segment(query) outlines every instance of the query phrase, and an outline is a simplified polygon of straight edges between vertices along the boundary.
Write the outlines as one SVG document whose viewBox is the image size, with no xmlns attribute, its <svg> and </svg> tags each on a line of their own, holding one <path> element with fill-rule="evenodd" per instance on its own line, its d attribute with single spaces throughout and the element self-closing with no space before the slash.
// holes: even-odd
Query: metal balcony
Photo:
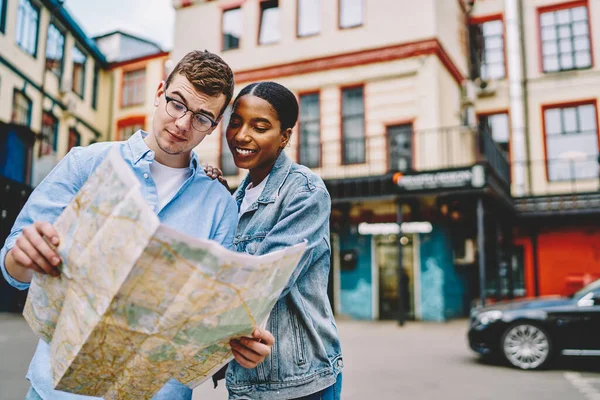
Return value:
<svg viewBox="0 0 600 400">
<path fill-rule="evenodd" d="M 600 213 L 600 183 L 599 176 L 600 172 L 598 156 L 592 155 L 578 155 L 570 158 L 532 161 L 513 165 L 520 168 L 524 165 L 527 172 L 529 182 L 524 193 L 514 199 L 515 206 L 519 214 L 528 217 L 586 214 Z"/>
<path fill-rule="evenodd" d="M 441 171 L 472 166 L 476 164 L 484 164 L 508 194 L 510 186 L 510 166 L 505 155 L 488 133 L 482 130 L 468 127 L 455 127 L 413 131 L 405 128 L 396 130 L 388 129 L 387 135 L 376 135 L 358 139 L 346 138 L 342 141 L 337 139 L 311 144 L 303 144 L 298 153 L 299 162 L 309 167 L 324 179 L 334 200 L 368 197 L 382 197 L 394 195 L 393 175 L 398 172 L 410 174 L 432 171 Z"/>
</svg>

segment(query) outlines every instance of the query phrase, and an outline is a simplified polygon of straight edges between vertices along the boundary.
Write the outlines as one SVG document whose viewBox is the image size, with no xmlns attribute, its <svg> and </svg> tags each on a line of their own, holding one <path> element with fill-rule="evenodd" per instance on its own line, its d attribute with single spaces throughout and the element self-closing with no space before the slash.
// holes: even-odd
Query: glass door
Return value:
<svg viewBox="0 0 600 400">
<path fill-rule="evenodd" d="M 404 310 L 407 319 L 414 319 L 414 297 L 413 288 L 414 284 L 413 251 L 412 238 L 409 236 L 403 236 L 401 245 L 396 235 L 383 235 L 374 237 L 375 243 L 376 263 L 378 271 L 379 283 L 379 317 L 383 320 L 391 320 L 398 319 L 399 309 L 399 284 L 402 284 L 401 291 L 403 298 Z M 398 272 L 398 246 L 403 245 L 403 272 L 400 279 Z"/>
</svg>

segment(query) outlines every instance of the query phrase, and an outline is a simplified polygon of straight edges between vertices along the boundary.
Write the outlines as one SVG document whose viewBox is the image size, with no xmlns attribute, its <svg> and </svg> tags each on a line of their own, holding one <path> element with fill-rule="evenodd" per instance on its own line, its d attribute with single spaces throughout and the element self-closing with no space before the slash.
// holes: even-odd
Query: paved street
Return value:
<svg viewBox="0 0 600 400">
<path fill-rule="evenodd" d="M 338 321 L 345 354 L 343 400 L 386 399 L 449 399 L 472 400 L 503 399 L 524 400 L 541 399 L 600 400 L 600 363 L 596 360 L 569 360 L 562 362 L 554 370 L 539 372 L 523 372 L 500 366 L 483 364 L 468 350 L 465 339 L 466 321 L 455 321 L 447 324 L 425 323 L 410 323 L 402 329 L 393 322 L 370 322 Z M 19 316 L 0 315 L 0 400 L 22 399 L 28 386 L 24 376 L 36 342 L 28 327 Z M 227 395 L 222 384 L 215 391 L 208 382 L 195 390 L 194 400 L 207 399 L 225 399 Z"/>
</svg>

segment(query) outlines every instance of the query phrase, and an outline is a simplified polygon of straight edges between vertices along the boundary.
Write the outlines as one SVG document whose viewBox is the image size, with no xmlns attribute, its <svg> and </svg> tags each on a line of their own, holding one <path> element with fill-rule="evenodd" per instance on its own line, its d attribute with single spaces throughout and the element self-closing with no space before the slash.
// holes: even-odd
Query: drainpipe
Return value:
<svg viewBox="0 0 600 400">
<path fill-rule="evenodd" d="M 397 251 L 398 249 L 398 275 L 397 279 L 398 287 L 397 291 L 398 295 L 398 325 L 403 326 L 406 320 L 404 299 L 405 293 L 404 294 L 403 280 L 402 276 L 404 271 L 403 260 L 403 246 L 400 240 L 402 236 L 401 231 L 398 236 Z M 402 203 L 399 199 L 396 204 L 397 208 L 397 223 L 400 227 L 403 221 L 403 216 Z"/>
<path fill-rule="evenodd" d="M 477 200 L 476 217 L 477 215 L 477 247 L 479 275 L 480 305 L 481 307 L 485 306 L 487 294 L 486 281 L 486 265 L 485 242 L 484 210 L 483 199 L 481 195 Z"/>
<path fill-rule="evenodd" d="M 513 179 L 513 196 L 522 196 L 529 191 L 531 183 L 531 172 L 527 166 L 527 161 L 529 152 L 527 115 L 526 78 L 524 43 L 522 17 L 522 0 L 505 0 L 506 47 L 508 70 L 510 105 L 511 139 L 511 155 L 513 163 L 512 175 Z"/>
</svg>

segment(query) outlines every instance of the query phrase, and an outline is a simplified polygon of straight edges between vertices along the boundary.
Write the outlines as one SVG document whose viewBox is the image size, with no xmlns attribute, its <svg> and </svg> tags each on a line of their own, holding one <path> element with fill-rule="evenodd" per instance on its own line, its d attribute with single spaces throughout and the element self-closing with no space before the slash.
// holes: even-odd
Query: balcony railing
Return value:
<svg viewBox="0 0 600 400">
<path fill-rule="evenodd" d="M 399 135 L 379 135 L 356 139 L 334 140 L 324 141 L 309 148 L 305 147 L 300 154 L 300 164 L 304 154 L 320 154 L 319 161 L 312 157 L 304 157 L 313 170 L 324 179 L 341 179 L 377 176 L 395 172 L 415 172 L 439 170 L 471 166 L 479 162 L 487 162 L 501 180 L 508 186 L 510 182 L 510 166 L 505 156 L 487 132 L 469 127 L 452 127 L 448 128 L 399 132 Z"/>
<path fill-rule="evenodd" d="M 522 168 L 526 174 L 528 183 L 522 192 L 514 191 L 515 204 L 518 211 L 524 214 L 538 215 L 566 213 L 589 212 L 593 210 L 600 211 L 600 172 L 598 155 L 579 155 L 571 158 L 529 161 L 522 163 L 513 163 L 513 169 Z"/>
</svg>

